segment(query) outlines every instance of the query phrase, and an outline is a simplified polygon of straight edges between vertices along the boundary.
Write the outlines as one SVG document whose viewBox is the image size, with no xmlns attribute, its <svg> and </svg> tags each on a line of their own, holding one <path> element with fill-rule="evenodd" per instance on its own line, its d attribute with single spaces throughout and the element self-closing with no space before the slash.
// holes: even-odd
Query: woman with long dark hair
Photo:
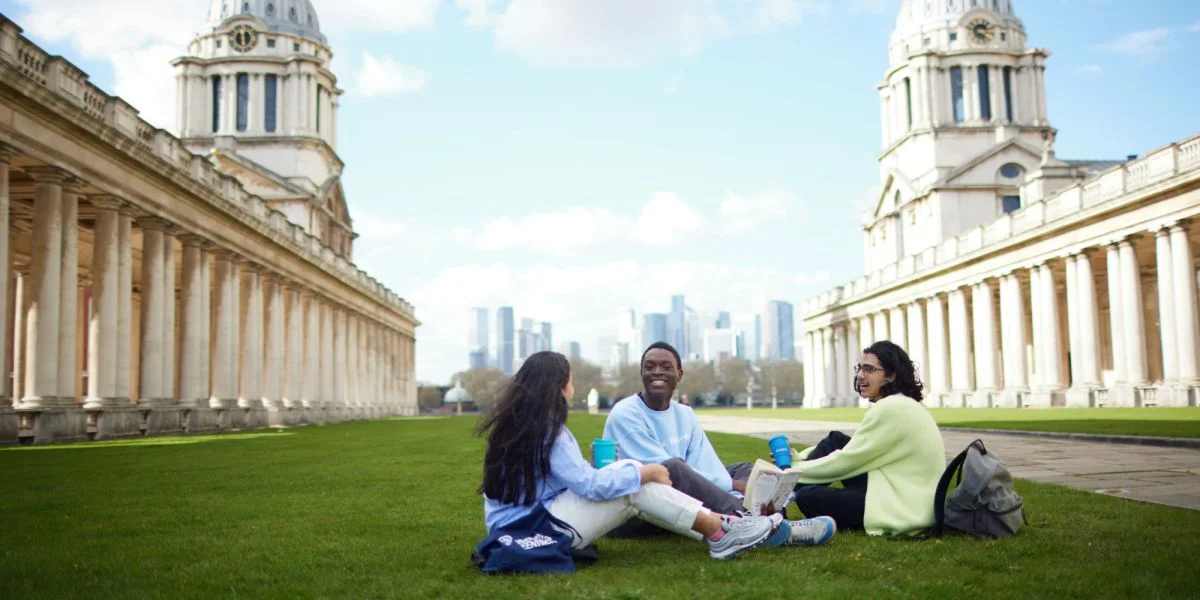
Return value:
<svg viewBox="0 0 1200 600">
<path fill-rule="evenodd" d="M 915 366 L 903 348 L 889 341 L 879 341 L 864 350 L 855 367 L 854 389 L 871 404 L 853 438 L 837 431 L 832 432 L 818 444 L 800 453 L 793 451 L 795 468 L 803 473 L 795 492 L 795 502 L 806 517 L 829 516 L 835 520 L 839 529 L 864 529 L 871 535 L 914 535 L 930 528 L 934 523 L 933 496 L 946 462 L 943 440 L 936 423 L 923 403 L 923 386 L 917 375 Z M 843 489 L 826 487 L 834 481 L 842 481 Z"/>
<path fill-rule="evenodd" d="M 778 527 L 778 520 L 765 517 L 741 517 L 715 514 L 702 507 L 701 502 L 672 488 L 666 467 L 624 459 L 597 470 L 583 459 L 577 440 L 565 426 L 568 413 L 568 400 L 575 394 L 568 359 L 556 352 L 538 352 L 526 359 L 493 408 L 476 430 L 487 439 L 483 478 L 479 491 L 484 497 L 485 522 L 490 534 L 541 507 L 576 530 L 572 546 L 581 549 L 632 517 L 639 517 L 672 531 L 707 541 L 713 559 L 731 558 L 762 543 Z"/>
</svg>

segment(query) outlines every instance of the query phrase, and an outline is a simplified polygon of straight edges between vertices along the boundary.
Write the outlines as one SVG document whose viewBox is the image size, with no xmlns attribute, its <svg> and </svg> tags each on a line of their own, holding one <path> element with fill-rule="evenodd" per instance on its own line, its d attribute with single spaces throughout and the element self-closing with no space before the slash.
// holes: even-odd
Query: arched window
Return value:
<svg viewBox="0 0 1200 600">
<path fill-rule="evenodd" d="M 309 27 L 313 26 L 313 17 L 311 13 L 307 15 L 307 24 Z"/>
<path fill-rule="evenodd" d="M 266 12 L 267 16 L 272 17 L 274 17 L 275 12 L 275 8 L 274 3 L 268 3 Z"/>
<path fill-rule="evenodd" d="M 1023 168 L 1019 165 L 1015 163 L 1008 163 L 999 168 L 999 173 L 1002 179 L 1015 180 L 1020 178 L 1023 173 Z"/>
<path fill-rule="evenodd" d="M 289 12 L 288 16 L 289 20 L 293 22 L 297 22 L 297 16 L 296 11 L 294 7 L 290 8 L 289 7 Z"/>
<path fill-rule="evenodd" d="M 242 11 L 245 15 L 246 14 L 250 13 L 250 3 L 248 2 L 244 2 L 242 7 Z"/>
</svg>

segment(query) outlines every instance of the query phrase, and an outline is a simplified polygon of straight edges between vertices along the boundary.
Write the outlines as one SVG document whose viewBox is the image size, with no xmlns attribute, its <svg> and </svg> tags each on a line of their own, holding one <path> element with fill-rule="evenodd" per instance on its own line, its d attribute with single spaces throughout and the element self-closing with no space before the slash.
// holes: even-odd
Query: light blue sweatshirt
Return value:
<svg viewBox="0 0 1200 600">
<path fill-rule="evenodd" d="M 725 491 L 732 491 L 732 480 L 709 441 L 692 408 L 675 402 L 670 402 L 666 410 L 656 411 L 647 407 L 641 397 L 636 394 L 619 401 L 612 409 L 606 420 L 603 437 L 617 442 L 621 458 L 630 458 L 645 464 L 660 463 L 672 458 L 681 458 L 696 471 Z"/>
<path fill-rule="evenodd" d="M 583 457 L 576 439 L 570 431 L 564 426 L 552 446 L 550 456 L 550 472 L 537 484 L 537 503 L 548 506 L 557 496 L 568 489 L 589 500 L 597 501 L 614 499 L 640 491 L 640 467 L 632 461 L 619 461 L 599 470 L 595 469 Z M 506 504 L 484 496 L 485 523 L 489 532 L 530 513 L 534 505 Z"/>
</svg>

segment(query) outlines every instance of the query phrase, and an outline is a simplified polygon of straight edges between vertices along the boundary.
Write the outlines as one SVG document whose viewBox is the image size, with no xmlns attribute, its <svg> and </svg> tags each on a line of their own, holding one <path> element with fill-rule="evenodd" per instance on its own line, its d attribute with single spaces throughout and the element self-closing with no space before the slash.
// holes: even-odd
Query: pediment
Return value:
<svg viewBox="0 0 1200 600">
<path fill-rule="evenodd" d="M 1041 161 L 1041 149 L 1035 148 L 1017 138 L 1012 138 L 995 146 L 964 163 L 941 179 L 935 186 L 958 185 L 991 185 L 996 183 L 998 170 L 1002 165 L 1012 163 L 1019 164 L 1026 173 L 1036 170 Z"/>
<path fill-rule="evenodd" d="M 349 226 L 351 222 L 348 206 L 339 176 L 332 176 L 321 187 L 317 197 L 322 207 L 330 213 L 336 221 L 343 223 Z"/>
<path fill-rule="evenodd" d="M 879 194 L 874 201 L 874 209 L 871 214 L 871 223 L 896 211 L 899 207 L 896 201 L 896 191 L 900 192 L 900 205 L 917 196 L 917 191 L 910 180 L 901 172 L 897 169 L 889 169 L 887 178 Z"/>
</svg>

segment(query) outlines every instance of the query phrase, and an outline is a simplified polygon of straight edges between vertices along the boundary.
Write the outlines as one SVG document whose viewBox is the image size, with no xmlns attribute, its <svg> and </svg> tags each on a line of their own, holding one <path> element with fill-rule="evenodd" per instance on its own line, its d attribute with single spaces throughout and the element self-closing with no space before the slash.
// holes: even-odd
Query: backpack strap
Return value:
<svg viewBox="0 0 1200 600">
<path fill-rule="evenodd" d="M 935 521 L 930 535 L 936 538 L 942 536 L 944 532 L 945 510 L 945 501 L 951 481 L 956 473 L 961 473 L 970 445 L 950 461 L 940 478 L 935 492 L 934 501 Z"/>
</svg>

